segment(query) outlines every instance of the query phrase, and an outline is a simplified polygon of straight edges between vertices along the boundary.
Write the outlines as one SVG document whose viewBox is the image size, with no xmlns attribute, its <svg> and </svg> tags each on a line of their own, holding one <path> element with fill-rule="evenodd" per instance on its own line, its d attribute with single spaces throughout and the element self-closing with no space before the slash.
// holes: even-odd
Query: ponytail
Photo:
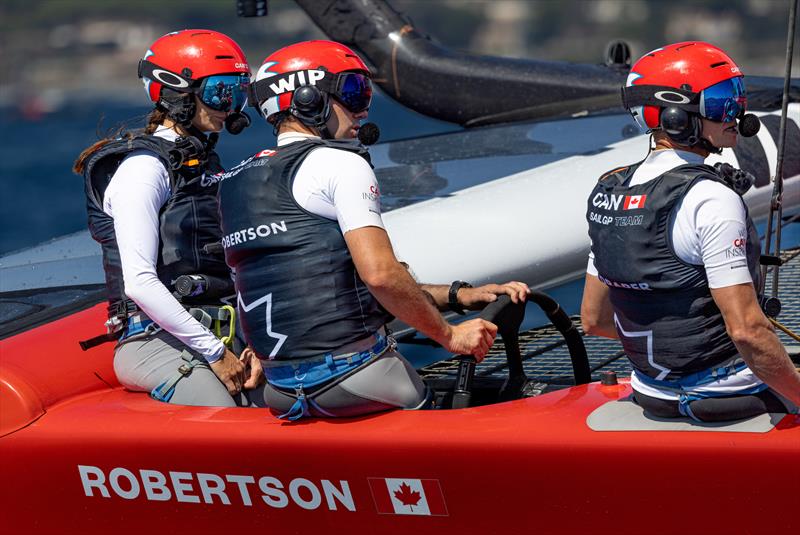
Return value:
<svg viewBox="0 0 800 535">
<path fill-rule="evenodd" d="M 162 125 L 167 117 L 167 112 L 159 107 L 155 107 L 150 113 L 147 120 L 147 123 L 144 129 L 144 133 L 148 135 L 152 135 L 160 125 Z"/>
<path fill-rule="evenodd" d="M 135 134 L 122 125 L 114 132 L 101 139 L 82 151 L 74 163 L 72 170 L 77 174 L 82 175 L 85 169 L 86 162 L 100 149 L 112 141 L 119 138 L 128 139 L 132 138 Z M 148 135 L 153 134 L 158 127 L 162 124 L 167 117 L 166 111 L 156 106 L 149 114 L 147 118 L 147 122 L 143 132 Z"/>
</svg>

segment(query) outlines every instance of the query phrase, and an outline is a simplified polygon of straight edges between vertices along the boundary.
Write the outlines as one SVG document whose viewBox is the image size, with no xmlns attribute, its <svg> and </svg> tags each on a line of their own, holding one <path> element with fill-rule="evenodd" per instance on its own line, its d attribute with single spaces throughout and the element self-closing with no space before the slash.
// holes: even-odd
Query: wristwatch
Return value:
<svg viewBox="0 0 800 535">
<path fill-rule="evenodd" d="M 461 288 L 472 288 L 472 285 L 464 281 L 456 280 L 451 285 L 448 292 L 448 308 L 453 311 L 461 315 L 465 314 L 464 308 L 458 303 L 457 294 Z"/>
</svg>

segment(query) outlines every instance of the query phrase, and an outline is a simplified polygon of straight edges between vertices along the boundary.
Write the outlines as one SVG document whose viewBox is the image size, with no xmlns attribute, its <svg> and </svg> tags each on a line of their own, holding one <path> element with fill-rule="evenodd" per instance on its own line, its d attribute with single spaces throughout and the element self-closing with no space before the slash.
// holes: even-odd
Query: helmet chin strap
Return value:
<svg viewBox="0 0 800 535">
<path fill-rule="evenodd" d="M 752 137 L 760 130 L 760 122 L 757 116 L 753 114 L 742 114 L 738 119 L 737 129 L 740 135 L 744 137 Z M 694 145 L 710 153 L 719 154 L 722 152 L 722 148 L 714 146 L 710 141 L 703 137 L 702 126 L 702 120 L 698 124 L 698 130 L 697 132 L 698 140 Z"/>
<path fill-rule="evenodd" d="M 333 139 L 333 137 L 330 132 L 329 128 L 327 126 L 327 122 L 324 123 L 316 127 L 322 139 Z"/>
<path fill-rule="evenodd" d="M 181 125 L 186 130 L 187 134 L 198 139 L 205 144 L 208 140 L 208 136 L 197 127 L 190 123 L 189 125 Z"/>
<path fill-rule="evenodd" d="M 709 152 L 710 153 L 719 154 L 722 152 L 722 148 L 717 147 L 712 144 L 706 138 L 702 138 L 695 144 L 700 148 Z"/>
<path fill-rule="evenodd" d="M 166 111 L 167 116 L 182 126 L 189 128 L 196 112 L 196 105 L 192 94 L 179 92 L 169 88 L 163 87 L 161 97 L 157 104 Z"/>
</svg>

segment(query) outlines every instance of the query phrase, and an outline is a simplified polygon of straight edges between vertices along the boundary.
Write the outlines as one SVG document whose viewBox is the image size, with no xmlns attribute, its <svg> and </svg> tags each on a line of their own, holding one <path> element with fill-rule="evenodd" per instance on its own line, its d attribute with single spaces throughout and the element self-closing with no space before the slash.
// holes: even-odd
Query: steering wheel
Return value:
<svg viewBox="0 0 800 535">
<path fill-rule="evenodd" d="M 500 392 L 500 400 L 511 399 L 528 380 L 524 372 L 519 344 L 519 329 L 524 318 L 526 303 L 513 303 L 508 295 L 503 295 L 491 303 L 478 316 L 498 326 L 498 331 L 505 345 L 509 375 Z M 566 341 L 571 360 L 575 384 L 585 384 L 591 381 L 590 368 L 586 349 L 581 336 L 571 319 L 555 300 L 541 292 L 533 290 L 526 301 L 538 305 Z M 456 356 L 459 366 L 453 396 L 452 408 L 464 408 L 469 406 L 476 362 L 474 357 L 466 355 Z"/>
</svg>

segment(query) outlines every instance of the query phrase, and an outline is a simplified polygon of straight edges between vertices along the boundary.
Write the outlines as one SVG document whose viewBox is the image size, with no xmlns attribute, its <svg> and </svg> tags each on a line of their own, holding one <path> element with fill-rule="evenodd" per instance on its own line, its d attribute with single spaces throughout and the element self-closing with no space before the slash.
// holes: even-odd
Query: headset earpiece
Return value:
<svg viewBox="0 0 800 535">
<path fill-rule="evenodd" d="M 331 110 L 327 95 L 314 85 L 304 85 L 299 87 L 293 92 L 290 113 L 307 126 L 318 128 L 324 125 L 330 117 Z"/>
<path fill-rule="evenodd" d="M 660 124 L 662 128 L 673 141 L 682 145 L 693 146 L 699 142 L 701 133 L 701 124 L 697 115 L 675 106 L 671 106 L 663 109 L 660 116 Z"/>
</svg>

